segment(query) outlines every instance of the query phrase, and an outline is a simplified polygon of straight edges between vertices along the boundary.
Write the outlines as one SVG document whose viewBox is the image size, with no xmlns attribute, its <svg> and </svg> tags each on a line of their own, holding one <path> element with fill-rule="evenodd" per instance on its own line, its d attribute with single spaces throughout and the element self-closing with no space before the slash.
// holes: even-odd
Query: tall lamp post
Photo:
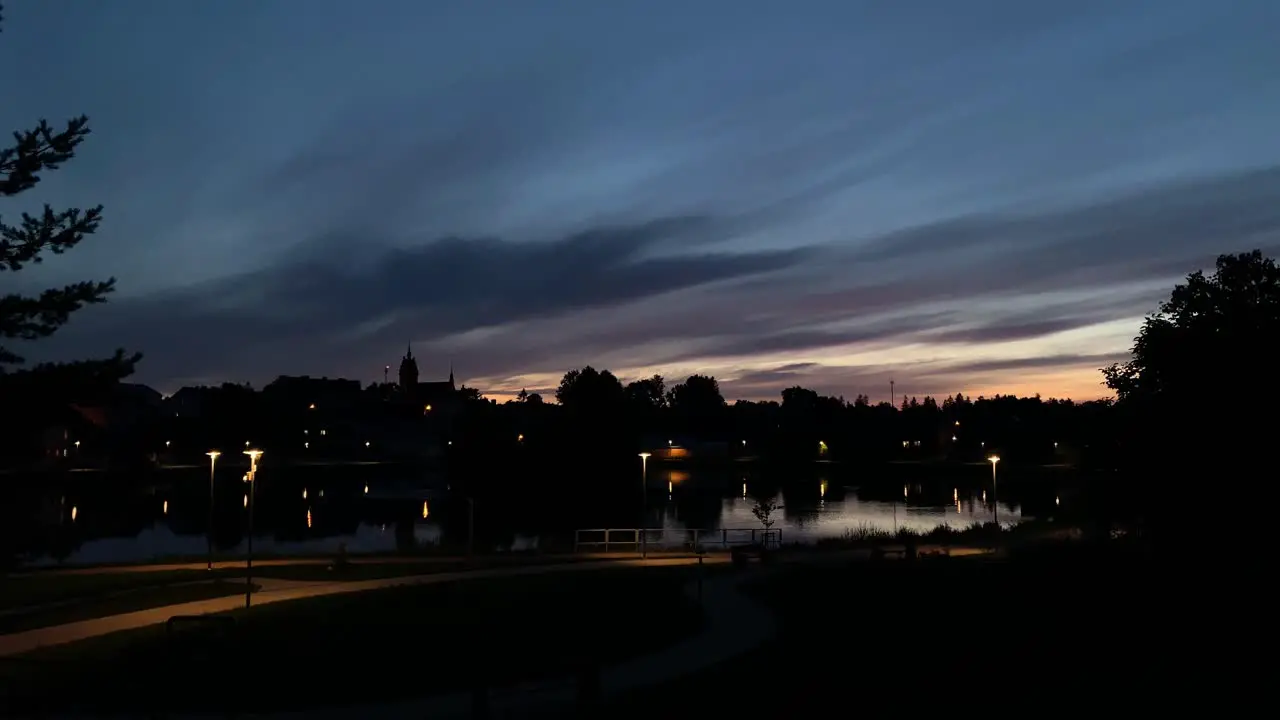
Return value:
<svg viewBox="0 0 1280 720">
<path fill-rule="evenodd" d="M 255 486 L 257 461 L 263 454 L 262 450 L 244 450 L 244 454 L 249 456 L 251 463 L 248 479 L 249 484 L 248 519 L 247 554 L 245 596 L 245 607 L 249 608 L 251 604 L 252 578 L 253 526 Z"/>
<path fill-rule="evenodd" d="M 647 452 L 642 452 L 638 454 L 642 461 L 642 513 L 640 533 L 641 533 L 641 543 L 642 559 L 647 559 L 647 533 L 646 529 L 647 523 L 647 461 L 651 454 Z"/>
<path fill-rule="evenodd" d="M 217 450 L 212 450 L 206 453 L 210 460 L 209 501 L 209 505 L 207 527 L 207 552 L 208 570 L 213 571 L 212 562 L 213 552 L 212 547 L 214 515 L 214 505 L 215 499 L 214 484 L 216 460 L 222 454 Z"/>
<path fill-rule="evenodd" d="M 991 455 L 988 459 L 992 466 L 993 488 L 993 498 L 994 520 L 997 526 L 999 525 L 998 514 L 998 496 L 997 473 L 997 465 L 1000 460 L 999 456 L 995 455 Z"/>
</svg>

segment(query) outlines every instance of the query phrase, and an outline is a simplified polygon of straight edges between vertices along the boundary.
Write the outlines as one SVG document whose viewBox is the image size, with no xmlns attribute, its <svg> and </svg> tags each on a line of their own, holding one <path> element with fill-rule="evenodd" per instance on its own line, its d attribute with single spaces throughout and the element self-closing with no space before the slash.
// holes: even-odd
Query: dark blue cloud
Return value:
<svg viewBox="0 0 1280 720">
<path fill-rule="evenodd" d="M 356 6 L 331 0 L 188 4 L 146 0 L 87 3 L 50 0 L 7 4 L 0 63 L 25 70 L 0 80 L 7 126 L 88 112 L 96 131 L 79 156 L 32 193 L 0 207 L 5 216 L 43 203 L 107 206 L 101 234 L 55 262 L 6 280 L 20 290 L 87 276 L 117 275 L 121 293 L 111 306 L 91 310 L 32 357 L 130 345 L 149 353 L 139 378 L 166 388 L 191 377 L 266 378 L 288 370 L 373 377 L 407 338 L 460 361 L 476 381 L 503 388 L 597 359 L 634 372 L 702 366 L 725 374 L 729 391 L 765 392 L 777 367 L 816 363 L 802 372 L 824 388 L 918 374 L 921 383 L 1061 382 L 1096 369 L 990 365 L 1038 356 L 1103 355 L 1121 350 L 1163 287 L 1222 252 L 1280 245 L 1280 107 L 1271 70 L 1280 64 L 1273 0 L 1033 3 L 1020 0 L 777 3 L 747 0 L 452 4 L 391 0 Z"/>
</svg>

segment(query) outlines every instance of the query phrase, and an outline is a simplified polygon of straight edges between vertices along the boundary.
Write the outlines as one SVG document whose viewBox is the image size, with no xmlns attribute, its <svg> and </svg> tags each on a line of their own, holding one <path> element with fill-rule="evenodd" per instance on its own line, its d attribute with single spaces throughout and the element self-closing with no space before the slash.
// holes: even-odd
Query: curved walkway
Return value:
<svg viewBox="0 0 1280 720">
<path fill-rule="evenodd" d="M 354 581 L 320 581 L 312 582 L 264 579 L 258 580 L 261 589 L 252 596 L 255 605 L 412 585 L 424 585 L 450 582 L 464 579 L 510 577 L 526 575 L 585 571 L 623 567 L 665 567 L 697 564 L 697 558 L 623 559 L 495 568 Z M 243 607 L 244 599 L 241 594 L 166 606 L 19 632 L 0 636 L 0 657 L 15 655 L 45 647 L 69 643 L 127 630 L 162 624 L 175 615 L 201 615 L 231 611 Z M 707 564 L 727 562 L 727 557 L 707 557 Z"/>
</svg>

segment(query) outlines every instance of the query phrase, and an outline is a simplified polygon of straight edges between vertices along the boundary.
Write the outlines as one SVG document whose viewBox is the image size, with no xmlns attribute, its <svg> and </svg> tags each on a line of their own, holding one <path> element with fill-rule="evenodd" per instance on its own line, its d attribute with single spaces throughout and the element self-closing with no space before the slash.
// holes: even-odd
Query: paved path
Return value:
<svg viewBox="0 0 1280 720">
<path fill-rule="evenodd" d="M 495 568 L 356 581 L 330 581 L 308 582 L 267 579 L 259 592 L 253 593 L 253 604 L 257 605 L 346 593 L 382 589 L 399 586 L 445 583 L 463 579 L 507 577 L 562 572 L 576 572 L 623 567 L 664 567 L 697 564 L 697 558 L 626 559 Z M 31 630 L 0 636 L 0 657 L 16 655 L 44 647 L 68 643 L 122 631 L 162 624 L 175 615 L 199 615 L 231 611 L 243 607 L 244 596 L 236 595 L 178 604 Z M 730 559 L 725 556 L 706 559 L 708 563 L 726 562 Z"/>
</svg>

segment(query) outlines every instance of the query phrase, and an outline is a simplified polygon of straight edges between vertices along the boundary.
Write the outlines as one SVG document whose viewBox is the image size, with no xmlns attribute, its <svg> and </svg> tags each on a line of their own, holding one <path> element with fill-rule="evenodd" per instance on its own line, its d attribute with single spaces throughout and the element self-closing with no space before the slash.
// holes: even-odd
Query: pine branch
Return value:
<svg viewBox="0 0 1280 720">
<path fill-rule="evenodd" d="M 46 250 L 56 254 L 62 254 L 79 243 L 86 236 L 95 232 L 101 220 L 102 205 L 85 211 L 75 208 L 55 213 L 47 204 L 40 218 L 23 213 L 21 227 L 15 227 L 0 222 L 0 270 L 17 271 L 29 262 L 42 263 L 41 253 Z"/>
<path fill-rule="evenodd" d="M 114 290 L 114 278 L 104 282 L 85 281 L 43 291 L 38 297 L 11 294 L 0 297 L 0 337 L 34 340 L 52 335 L 59 327 L 67 322 L 71 314 L 87 305 L 105 302 L 107 295 Z"/>
<path fill-rule="evenodd" d="M 42 363 L 29 369 L 15 372 L 6 372 L 0 366 L 0 396 L 14 402 L 22 400 L 43 402 L 81 400 L 94 397 L 133 373 L 136 365 L 141 359 L 141 354 L 126 355 L 123 350 L 117 350 L 111 358 L 63 363 Z M 0 356 L 5 353 L 0 347 Z"/>
<path fill-rule="evenodd" d="M 41 119 L 37 127 L 32 130 L 14 132 L 15 146 L 0 150 L 0 195 L 12 196 L 31 188 L 40 181 L 40 172 L 58 169 L 62 163 L 74 157 L 75 148 L 82 143 L 91 131 L 88 125 L 88 116 L 81 115 L 68 121 L 62 132 L 55 132 L 45 119 Z"/>
</svg>

